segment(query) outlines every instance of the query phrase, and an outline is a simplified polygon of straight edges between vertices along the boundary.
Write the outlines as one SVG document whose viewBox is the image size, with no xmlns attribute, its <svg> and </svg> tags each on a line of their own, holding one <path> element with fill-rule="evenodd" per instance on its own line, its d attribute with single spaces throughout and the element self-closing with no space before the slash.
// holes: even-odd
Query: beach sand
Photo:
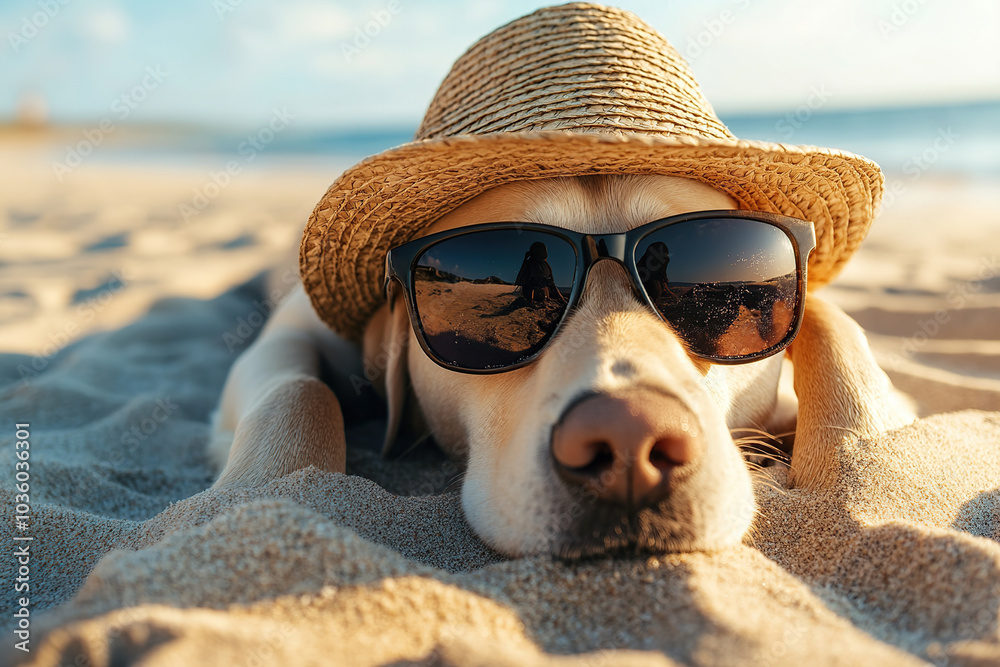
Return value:
<svg viewBox="0 0 1000 667">
<path fill-rule="evenodd" d="M 0 232 L 0 463 L 14 471 L 14 423 L 30 423 L 31 517 L 25 531 L 14 525 L 12 484 L 0 489 L 10 519 L 0 526 L 0 543 L 31 535 L 30 549 L 30 654 L 15 649 L 14 558 L 3 558 L 0 664 L 178 664 L 745 665 L 901 664 L 980 665 L 1000 663 L 1000 242 L 999 183 L 917 179 L 891 200 L 858 255 L 826 294 L 865 326 L 877 358 L 897 386 L 913 396 L 922 417 L 912 425 L 867 441 L 846 440 L 829 460 L 837 468 L 826 489 L 789 490 L 784 472 L 774 470 L 755 484 L 761 513 L 745 545 L 725 551 L 565 563 L 543 558 L 504 560 L 484 547 L 464 524 L 454 484 L 457 466 L 427 447 L 388 463 L 378 456 L 382 425 L 376 420 L 350 430 L 347 476 L 302 469 L 255 490 L 212 491 L 206 427 L 229 366 L 252 339 L 280 294 L 269 294 L 259 272 L 294 253 L 300 228 L 334 173 L 247 164 L 247 168 L 186 220 L 183 207 L 205 190 L 219 162 L 154 167 L 91 161 L 57 183 L 46 151 L 30 141 L 0 147 L 3 228 Z"/>
</svg>

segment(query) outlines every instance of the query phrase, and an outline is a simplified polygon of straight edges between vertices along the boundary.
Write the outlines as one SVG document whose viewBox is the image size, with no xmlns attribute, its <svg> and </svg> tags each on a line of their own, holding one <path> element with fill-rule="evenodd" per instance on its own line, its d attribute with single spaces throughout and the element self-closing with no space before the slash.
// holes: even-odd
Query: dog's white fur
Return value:
<svg viewBox="0 0 1000 667">
<path fill-rule="evenodd" d="M 551 431 L 572 402 L 589 393 L 624 395 L 641 390 L 671 397 L 693 416 L 706 452 L 672 490 L 652 528 L 637 528 L 626 546 L 658 550 L 714 549 L 739 542 L 752 524 L 754 505 L 749 473 L 729 430 L 741 427 L 788 429 L 789 408 L 779 408 L 777 398 L 784 354 L 737 366 L 713 365 L 688 355 L 677 336 L 634 296 L 626 273 L 612 261 L 595 264 L 582 302 L 536 363 L 498 375 L 468 375 L 442 369 L 420 351 L 402 305 L 381 308 L 368 325 L 362 354 L 321 323 L 300 286 L 278 308 L 255 343 L 233 366 L 217 413 L 210 453 L 223 471 L 215 486 L 258 485 L 309 464 L 331 471 L 344 471 L 345 447 L 342 413 L 356 397 L 350 389 L 335 391 L 318 379 L 320 358 L 328 360 L 338 378 L 371 378 L 389 404 L 388 447 L 401 423 L 426 424 L 444 450 L 468 462 L 461 495 L 466 518 L 478 534 L 495 549 L 511 555 L 542 553 L 581 555 L 620 545 L 608 536 L 584 537 L 589 514 L 578 495 L 554 475 L 549 457 Z M 832 460 L 846 433 L 860 438 L 907 423 L 913 416 L 894 396 L 887 378 L 875 363 L 858 324 L 830 304 L 810 294 L 801 332 L 790 350 L 799 405 L 797 431 L 791 473 L 796 486 L 818 485 L 837 469 Z M 543 223 L 589 233 L 621 232 L 656 219 L 690 211 L 737 208 L 728 196 L 697 181 L 661 176 L 616 176 L 520 181 L 489 190 L 439 219 L 427 233 L 489 221 Z"/>
</svg>

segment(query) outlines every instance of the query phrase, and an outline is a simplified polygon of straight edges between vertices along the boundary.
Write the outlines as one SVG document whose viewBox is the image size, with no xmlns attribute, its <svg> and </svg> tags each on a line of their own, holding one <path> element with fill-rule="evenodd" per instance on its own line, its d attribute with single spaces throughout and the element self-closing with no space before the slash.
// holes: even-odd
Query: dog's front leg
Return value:
<svg viewBox="0 0 1000 667">
<path fill-rule="evenodd" d="M 330 388 L 317 378 L 303 375 L 272 378 L 258 399 L 237 423 L 225 467 L 214 487 L 259 486 L 291 472 L 311 465 L 332 472 L 345 472 L 346 446 L 343 419 L 339 403 Z M 224 433 L 216 435 L 225 439 Z"/>
<path fill-rule="evenodd" d="M 833 483 L 838 469 L 838 455 L 845 442 L 868 438 L 911 422 L 915 416 L 895 392 L 887 376 L 876 363 L 861 327 L 838 307 L 810 293 L 800 332 L 789 350 L 794 368 L 794 387 L 799 402 L 795 442 L 792 458 L 790 482 L 798 488 L 816 488 Z"/>
<path fill-rule="evenodd" d="M 214 422 L 209 452 L 222 471 L 214 487 L 259 486 L 300 468 L 312 465 L 331 472 L 345 471 L 346 449 L 343 414 L 337 396 L 318 376 L 322 356 L 345 364 L 352 351 L 339 347 L 332 334 L 317 320 L 302 289 L 297 289 L 277 309 L 257 341 L 236 361 L 227 380 Z"/>
</svg>

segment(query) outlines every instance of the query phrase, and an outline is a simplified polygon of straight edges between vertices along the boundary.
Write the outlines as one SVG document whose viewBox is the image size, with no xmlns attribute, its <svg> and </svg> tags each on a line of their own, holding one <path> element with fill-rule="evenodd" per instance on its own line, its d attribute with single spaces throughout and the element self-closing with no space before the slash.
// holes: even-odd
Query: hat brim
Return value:
<svg viewBox="0 0 1000 667">
<path fill-rule="evenodd" d="M 359 340 L 366 323 L 383 302 L 384 259 L 388 249 L 417 237 L 431 224 L 466 201 L 490 189 L 512 181 L 600 174 L 668 175 L 699 180 L 732 197 L 743 209 L 773 212 L 813 222 L 818 243 L 809 260 L 809 284 L 812 289 L 830 283 L 863 240 L 879 207 L 884 179 L 876 163 L 850 153 L 823 148 L 741 140 L 674 138 L 645 135 L 624 136 L 575 132 L 512 132 L 487 135 L 468 135 L 408 143 L 366 159 L 345 171 L 330 187 L 309 218 L 300 247 L 300 267 L 303 284 L 318 314 L 331 328 L 349 339 Z"/>
</svg>

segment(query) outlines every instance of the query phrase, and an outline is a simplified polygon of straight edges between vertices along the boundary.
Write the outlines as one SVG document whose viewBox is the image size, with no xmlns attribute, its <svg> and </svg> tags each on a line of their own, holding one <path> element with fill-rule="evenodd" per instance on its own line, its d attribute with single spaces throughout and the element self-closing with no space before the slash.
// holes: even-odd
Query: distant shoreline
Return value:
<svg viewBox="0 0 1000 667">
<path fill-rule="evenodd" d="M 1000 100 L 937 106 L 830 110 L 805 106 L 786 112 L 721 115 L 735 137 L 782 143 L 823 146 L 858 153 L 875 161 L 889 174 L 920 175 L 926 172 L 978 176 L 1000 175 Z M 247 148 L 247 142 L 263 132 L 268 141 L 256 151 L 270 163 L 293 163 L 300 159 L 310 164 L 348 164 L 411 140 L 416 127 L 399 125 L 319 128 L 289 124 L 288 128 L 270 135 L 266 123 L 258 127 L 216 127 L 177 123 L 118 125 L 105 118 L 93 125 L 20 126 L 12 124 L 0 125 L 0 149 L 11 146 L 51 147 L 57 160 L 62 150 L 64 160 L 75 151 L 92 153 L 92 159 L 104 163 L 195 162 L 234 155 Z"/>
</svg>

